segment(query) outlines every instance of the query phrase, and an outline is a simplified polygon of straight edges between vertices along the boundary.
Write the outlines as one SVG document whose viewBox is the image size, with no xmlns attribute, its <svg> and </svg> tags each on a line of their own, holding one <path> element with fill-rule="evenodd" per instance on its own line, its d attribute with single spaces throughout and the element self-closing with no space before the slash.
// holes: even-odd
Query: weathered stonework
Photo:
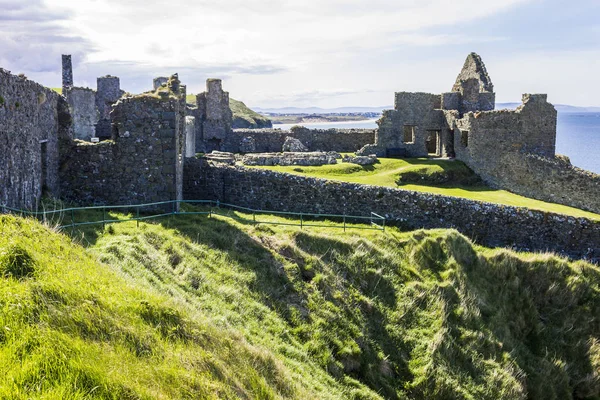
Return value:
<svg viewBox="0 0 600 400">
<path fill-rule="evenodd" d="M 0 205 L 22 208 L 36 208 L 44 191 L 54 196 L 59 196 L 58 162 L 59 154 L 59 126 L 58 103 L 62 100 L 58 94 L 22 76 L 11 75 L 9 71 L 0 68 Z"/>
<path fill-rule="evenodd" d="M 533 198 L 572 206 L 595 212 L 600 212 L 600 190 L 598 186 L 598 175 L 585 172 L 558 162 L 555 157 L 557 112 L 543 94 L 524 94 L 522 105 L 513 111 L 506 110 L 494 111 L 495 96 L 492 82 L 480 57 L 472 52 L 468 57 L 450 93 L 439 95 L 423 93 L 396 93 L 395 109 L 385 111 L 378 123 L 379 127 L 373 144 L 366 145 L 357 154 L 362 155 L 421 157 L 429 156 L 455 157 L 464 162 L 490 186 L 504 189 Z"/>
<path fill-rule="evenodd" d="M 576 257 L 586 257 L 600 260 L 600 222 L 523 208 L 511 207 L 447 196 L 390 188 L 329 181 L 249 168 L 211 165 L 202 160 L 195 159 L 185 165 L 184 199 L 210 199 L 256 209 L 310 213 L 327 213 L 369 216 L 371 211 L 385 216 L 389 222 L 408 229 L 428 228 L 454 228 L 482 245 L 512 247 L 535 251 L 555 251 Z"/>
<path fill-rule="evenodd" d="M 256 151 L 256 141 L 253 136 L 247 136 L 241 139 L 239 149 L 241 153 L 255 153 Z"/>
<path fill-rule="evenodd" d="M 282 147 L 282 151 L 285 152 L 307 152 L 308 148 L 299 140 L 290 136 L 287 136 Z"/>
<path fill-rule="evenodd" d="M 261 153 L 272 152 L 278 152 L 282 150 L 286 137 L 290 136 L 296 138 L 306 147 L 308 151 L 324 151 L 355 152 L 365 145 L 374 141 L 375 135 L 375 129 L 330 129 L 326 130 L 318 129 L 309 129 L 302 127 L 293 127 L 288 131 L 277 129 L 241 129 L 233 130 L 227 137 L 224 143 L 224 148 L 228 151 L 236 153 L 240 152 L 244 153 L 253 152 Z M 246 151 L 245 144 L 249 139 L 247 138 L 253 138 L 254 146 L 254 151 Z"/>
<path fill-rule="evenodd" d="M 452 94 L 443 94 L 447 101 L 446 105 L 450 106 L 450 102 L 457 101 L 458 108 L 444 108 L 447 109 L 456 109 L 462 114 L 473 111 L 489 111 L 495 109 L 495 96 L 493 84 L 485 66 L 480 56 L 472 52 L 467 58 L 463 67 L 452 89 Z M 454 101 L 453 97 L 457 98 Z"/>
<path fill-rule="evenodd" d="M 580 256 L 599 255 L 598 222 L 453 198 L 393 189 L 334 183 L 236 167 L 212 167 L 192 155 L 211 147 L 247 153 L 245 162 L 255 165 L 318 165 L 336 162 L 342 152 L 360 151 L 363 155 L 345 161 L 362 163 L 374 161 L 370 154 L 455 156 L 466 163 L 491 186 L 508 189 L 526 196 L 600 212 L 600 175 L 574 168 L 565 157 L 555 155 L 556 111 L 544 95 L 523 95 L 523 105 L 514 111 L 494 111 L 493 85 L 480 58 L 472 54 L 468 58 L 451 92 L 438 95 L 423 93 L 396 93 L 395 109 L 384 112 L 376 135 L 374 130 L 311 130 L 295 126 L 290 132 L 278 130 L 231 130 L 227 91 L 223 92 L 219 80 L 208 80 L 206 92 L 198 96 L 195 109 L 185 105 L 186 90 L 175 75 L 149 93 L 124 97 L 117 77 L 98 78 L 98 92 L 72 86 L 72 71 L 65 57 L 65 98 L 26 79 L 0 69 L 0 204 L 22 208 L 35 208 L 45 188 L 54 197 L 62 190 L 62 198 L 84 205 L 103 204 L 144 203 L 182 198 L 183 187 L 189 199 L 213 198 L 261 209 L 358 214 L 366 210 L 378 212 L 407 227 L 454 227 L 487 245 L 517 245 L 524 248 L 557 250 Z M 251 154 L 255 152 L 280 151 L 289 135 L 297 140 L 309 153 Z M 103 110 L 95 129 L 111 140 L 95 144 L 74 140 L 74 136 L 88 140 L 91 136 L 98 109 Z M 215 152 L 206 158 L 233 165 L 237 157 L 230 153 Z"/>
<path fill-rule="evenodd" d="M 110 114 L 113 104 L 115 104 L 124 93 L 120 88 L 120 81 L 118 77 L 108 75 L 97 79 L 96 106 L 99 114 L 99 118 L 96 129 L 96 136 L 103 139 L 109 138 L 112 136 Z"/>
<path fill-rule="evenodd" d="M 370 165 L 375 164 L 378 160 L 376 156 L 374 155 L 370 155 L 368 156 L 344 156 L 343 158 L 343 162 L 356 164 L 359 165 Z"/>
<path fill-rule="evenodd" d="M 73 87 L 73 75 L 72 60 L 71 55 L 62 55 L 62 90 L 64 95 L 66 89 Z"/>
<path fill-rule="evenodd" d="M 113 127 L 113 140 L 94 144 L 76 141 L 65 154 L 62 164 L 61 182 L 64 198 L 82 204 L 135 204 L 182 199 L 183 166 L 185 150 L 185 91 L 183 85 L 180 92 L 161 93 L 149 93 L 122 99 L 115 104 L 110 114 Z"/>
<path fill-rule="evenodd" d="M 90 88 L 71 87 L 66 89 L 63 93 L 68 103 L 71 116 L 72 116 L 74 137 L 77 139 L 89 141 L 91 138 L 96 136 L 96 128 L 99 118 L 98 111 L 96 105 L 96 92 Z"/>
<path fill-rule="evenodd" d="M 284 166 L 288 165 L 311 166 L 317 166 L 337 163 L 337 156 L 333 154 L 324 152 L 285 152 L 281 153 L 254 153 L 244 155 L 242 162 L 244 165 L 261 166 L 268 166 L 279 165 Z"/>
<path fill-rule="evenodd" d="M 206 83 L 207 90 L 197 95 L 196 106 L 188 112 L 196 118 L 196 150 L 200 152 L 225 151 L 224 142 L 231 132 L 232 114 L 229 104 L 229 93 L 222 90 L 222 84 L 220 79 L 208 79 Z"/>
</svg>

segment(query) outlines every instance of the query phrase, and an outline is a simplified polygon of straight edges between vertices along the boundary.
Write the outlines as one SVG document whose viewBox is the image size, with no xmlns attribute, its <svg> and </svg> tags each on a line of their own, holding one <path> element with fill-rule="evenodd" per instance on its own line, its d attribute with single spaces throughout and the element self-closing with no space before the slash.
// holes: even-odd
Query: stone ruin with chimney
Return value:
<svg viewBox="0 0 600 400">
<path fill-rule="evenodd" d="M 309 152 L 357 152 L 360 156 L 417 157 L 446 157 L 460 159 L 492 187 L 505 189 L 533 198 L 573 206 L 600 214 L 600 176 L 572 166 L 567 158 L 555 154 L 557 112 L 543 94 L 524 94 L 522 105 L 515 110 L 495 110 L 494 86 L 480 57 L 472 52 L 468 57 L 450 92 L 440 94 L 399 92 L 395 94 L 394 110 L 385 110 L 376 130 L 314 130 L 298 127 L 285 131 L 274 129 L 232 129 L 232 114 L 229 104 L 229 93 L 223 90 L 221 79 L 207 79 L 205 91 L 196 96 L 194 104 L 186 104 L 186 88 L 176 75 L 154 78 L 152 91 L 132 96 L 121 90 L 119 78 L 109 75 L 98 78 L 96 90 L 74 86 L 71 56 L 63 56 L 63 91 L 60 95 L 22 76 L 0 69 L 0 205 L 22 208 L 35 208 L 44 193 L 83 205 L 141 203 L 185 199 L 184 183 L 193 180 L 185 165 L 194 161 L 198 152 L 264 153 L 281 152 L 285 144 L 293 143 Z"/>
</svg>

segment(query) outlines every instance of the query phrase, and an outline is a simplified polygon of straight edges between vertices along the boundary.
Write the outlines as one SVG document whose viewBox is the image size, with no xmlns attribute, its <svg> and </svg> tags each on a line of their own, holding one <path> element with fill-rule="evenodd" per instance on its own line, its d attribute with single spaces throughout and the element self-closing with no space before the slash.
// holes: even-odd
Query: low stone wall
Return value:
<svg viewBox="0 0 600 400">
<path fill-rule="evenodd" d="M 185 168 L 184 199 L 211 199 L 257 209 L 313 213 L 330 213 L 369 216 L 370 211 L 386 216 L 389 222 L 411 229 L 424 228 L 454 228 L 479 243 L 489 246 L 516 247 L 523 249 L 539 251 L 551 250 L 567 254 L 574 257 L 587 257 L 600 259 L 600 222 L 521 208 L 493 204 L 452 197 L 398 189 L 329 181 L 249 168 L 212 165 L 203 160 L 187 159 Z"/>
<path fill-rule="evenodd" d="M 292 137 L 301 141 L 304 146 L 310 151 L 320 151 L 355 152 L 367 144 L 375 142 L 375 129 L 331 129 L 327 130 L 313 129 L 308 129 L 301 127 L 294 127 L 289 131 L 274 129 L 237 129 L 227 135 L 224 144 L 224 150 L 236 153 L 243 152 L 247 150 L 242 144 L 250 137 L 254 139 L 254 144 L 255 148 L 253 152 L 261 153 L 274 152 L 280 152 L 287 137 Z"/>
<path fill-rule="evenodd" d="M 310 152 L 285 152 L 283 153 L 256 153 L 244 155 L 242 162 L 244 165 L 271 166 L 276 165 L 287 166 L 291 165 L 310 166 L 319 166 L 329 164 L 336 164 L 340 153 Z"/>
<path fill-rule="evenodd" d="M 600 214 L 600 175 L 572 166 L 566 158 L 556 157 L 549 158 L 530 154 L 514 154 L 501 157 L 501 164 L 495 165 L 491 175 L 490 168 L 482 168 L 478 173 L 494 187 L 510 188 L 512 192 L 529 197 L 545 201 L 568 205 Z"/>
</svg>

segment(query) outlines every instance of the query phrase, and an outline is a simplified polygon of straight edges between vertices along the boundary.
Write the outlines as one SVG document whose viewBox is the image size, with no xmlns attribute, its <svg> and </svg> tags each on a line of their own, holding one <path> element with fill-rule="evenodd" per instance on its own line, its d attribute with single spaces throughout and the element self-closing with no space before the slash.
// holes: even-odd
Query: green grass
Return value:
<svg viewBox="0 0 600 400">
<path fill-rule="evenodd" d="M 298 398 L 527 399 L 600 399 L 600 269 L 584 262 L 569 262 L 549 254 L 524 254 L 478 247 L 453 230 L 404 232 L 344 231 L 330 228 L 303 230 L 294 227 L 255 225 L 222 217 L 180 216 L 152 224 L 128 222 L 72 232 L 75 243 L 33 221 L 0 216 L 0 398 Z M 265 216 L 272 221 L 286 222 L 281 217 Z"/>
<path fill-rule="evenodd" d="M 233 117 L 232 126 L 234 129 L 241 128 L 269 128 L 272 126 L 270 120 L 266 117 L 252 110 L 243 103 L 243 102 L 230 98 L 229 102 Z M 188 94 L 186 100 L 188 104 L 196 104 L 196 94 Z"/>
<path fill-rule="evenodd" d="M 268 128 L 272 126 L 271 121 L 266 117 L 250 109 L 242 102 L 234 99 L 230 99 L 230 105 L 233 115 L 233 119 L 232 124 L 233 128 Z"/>
<path fill-rule="evenodd" d="M 293 174 L 340 181 L 398 188 L 423 192 L 439 194 L 518 207 L 523 207 L 577 217 L 583 217 L 595 220 L 600 220 L 600 215 L 575 208 L 533 199 L 518 195 L 505 190 L 493 189 L 481 183 L 473 173 L 460 161 L 421 159 L 393 159 L 381 158 L 378 163 L 371 166 L 361 166 L 348 163 L 311 167 L 285 166 L 251 167 L 262 168 Z"/>
</svg>

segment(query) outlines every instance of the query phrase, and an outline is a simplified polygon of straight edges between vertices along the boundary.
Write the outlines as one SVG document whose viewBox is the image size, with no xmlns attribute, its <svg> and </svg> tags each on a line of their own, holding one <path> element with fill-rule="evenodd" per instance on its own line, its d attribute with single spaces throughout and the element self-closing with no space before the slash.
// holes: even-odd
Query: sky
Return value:
<svg viewBox="0 0 600 400">
<path fill-rule="evenodd" d="M 123 90 L 136 94 L 151 89 L 153 77 L 177 73 L 191 94 L 203 91 L 207 78 L 221 78 L 229 95 L 253 107 L 295 107 L 390 106 L 393 102 L 393 93 L 399 91 L 445 92 L 450 90 L 468 54 L 475 51 L 482 56 L 494 84 L 498 102 L 518 102 L 523 93 L 548 93 L 551 103 L 600 107 L 600 0 L 358 0 L 71 0 L 0 0 L 0 67 L 26 76 L 49 87 L 61 87 L 61 54 L 73 54 L 75 86 L 96 87 L 96 77 L 109 74 L 119 76 Z"/>
</svg>

